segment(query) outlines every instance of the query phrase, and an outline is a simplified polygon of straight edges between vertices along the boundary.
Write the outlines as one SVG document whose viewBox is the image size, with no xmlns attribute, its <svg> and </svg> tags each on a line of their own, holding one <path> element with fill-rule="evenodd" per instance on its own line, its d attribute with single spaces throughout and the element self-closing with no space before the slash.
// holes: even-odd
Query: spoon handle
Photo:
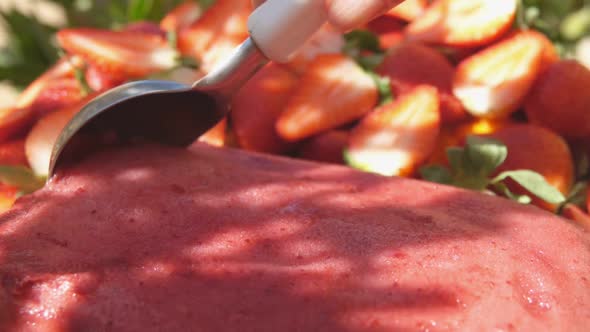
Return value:
<svg viewBox="0 0 590 332">
<path fill-rule="evenodd" d="M 248 26 L 250 35 L 257 46 L 266 57 L 271 60 L 278 63 L 284 63 L 289 61 L 291 55 L 309 39 L 321 26 L 327 22 L 327 14 L 325 8 L 325 1 L 319 0 L 268 0 L 255 10 L 249 18 Z"/>
</svg>

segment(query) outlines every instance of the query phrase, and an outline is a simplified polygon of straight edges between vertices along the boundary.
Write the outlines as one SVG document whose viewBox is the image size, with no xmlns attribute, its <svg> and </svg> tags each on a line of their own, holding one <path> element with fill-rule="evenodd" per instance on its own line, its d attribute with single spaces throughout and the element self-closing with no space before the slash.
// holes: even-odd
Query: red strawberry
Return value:
<svg viewBox="0 0 590 332">
<path fill-rule="evenodd" d="M 346 155 L 347 162 L 353 167 L 388 176 L 405 176 L 413 174 L 420 165 L 425 162 L 435 148 L 440 131 L 440 121 L 439 100 L 437 90 L 429 85 L 415 87 L 412 91 L 402 95 L 393 103 L 380 107 L 363 119 L 359 125 L 352 131 Z"/>
<path fill-rule="evenodd" d="M 206 143 L 213 146 L 222 147 L 224 146 L 226 141 L 227 119 L 223 119 L 214 127 L 200 137 L 199 137 L 197 141 L 202 143 Z"/>
<path fill-rule="evenodd" d="M 590 94 L 587 89 L 590 85 L 590 70 L 574 60 L 563 60 L 550 66 L 545 73 L 541 75 L 534 85 L 532 91 L 528 96 L 525 105 L 526 114 L 531 122 L 544 126 L 569 139 L 590 139 Z"/>
<path fill-rule="evenodd" d="M 411 23 L 406 29 L 406 33 L 409 40 L 453 46 L 479 46 L 487 44 L 499 37 L 510 29 L 514 21 L 517 9 L 517 0 L 437 0 L 427 9 L 425 13 Z"/>
<path fill-rule="evenodd" d="M 57 36 L 60 46 L 70 53 L 83 57 L 87 62 L 116 77 L 142 77 L 157 72 L 173 68 L 177 62 L 177 54 L 168 44 L 165 38 L 155 34 L 125 31 L 115 31 L 81 28 L 79 29 L 65 29 L 58 32 Z"/>
<path fill-rule="evenodd" d="M 26 158 L 24 145 L 25 146 L 24 140 L 21 139 L 0 144 L 0 165 L 21 166 L 28 166 L 27 158 Z"/>
<path fill-rule="evenodd" d="M 247 21 L 252 8 L 250 1 L 244 0 L 217 0 L 215 4 L 206 11 L 203 16 L 190 26 L 180 32 L 178 38 L 178 46 L 182 54 L 194 57 L 200 62 L 201 68 L 206 72 L 210 72 L 217 63 L 228 56 L 239 45 L 248 37 Z"/>
<path fill-rule="evenodd" d="M 431 48 L 419 43 L 405 43 L 391 50 L 391 51 L 377 70 L 379 74 L 390 78 L 393 91 L 397 94 L 402 94 L 411 90 L 419 85 L 427 84 L 437 88 L 439 93 L 441 105 L 441 116 L 442 122 L 446 124 L 455 123 L 460 121 L 466 119 L 467 115 L 462 104 L 452 93 L 452 82 L 455 70 L 451 64 L 442 54 Z"/>
<path fill-rule="evenodd" d="M 378 93 L 376 85 L 372 77 L 362 70 L 352 59 L 340 54 L 320 55 L 308 68 L 301 79 L 297 87 L 289 99 L 285 110 L 279 118 L 276 127 L 280 136 L 289 141 L 296 141 L 313 136 L 349 123 L 358 119 L 366 114 L 374 107 L 378 100 Z"/>
<path fill-rule="evenodd" d="M 590 215 L 577 206 L 572 204 L 566 204 L 563 209 L 562 213 L 563 217 L 569 219 L 575 223 L 590 232 Z"/>
<path fill-rule="evenodd" d="M 143 21 L 139 22 L 132 23 L 126 26 L 123 30 L 127 32 L 132 32 L 145 34 L 149 34 L 161 37 L 162 38 L 166 38 L 166 32 L 158 25 L 152 22 Z"/>
<path fill-rule="evenodd" d="M 83 60 L 77 56 L 73 56 L 71 57 L 63 58 L 28 86 L 19 96 L 16 102 L 16 108 L 30 108 L 42 92 L 52 86 L 56 80 L 68 78 L 73 79 L 75 68 L 82 68 L 84 65 Z"/>
<path fill-rule="evenodd" d="M 47 113 L 67 107 L 80 101 L 84 96 L 79 82 L 74 78 L 60 78 L 53 81 L 43 90 L 39 94 L 33 103 L 31 107 L 36 116 L 41 116 Z"/>
<path fill-rule="evenodd" d="M 76 104 L 67 108 L 54 112 L 48 114 L 39 120 L 27 135 L 25 142 L 25 152 L 29 163 L 34 173 L 39 176 L 48 176 L 50 157 L 53 146 L 59 135 L 65 126 L 78 111 L 89 101 L 97 95 L 93 94 L 88 96 Z"/>
<path fill-rule="evenodd" d="M 238 143 L 243 149 L 260 152 L 277 154 L 285 152 L 291 148 L 290 144 L 278 136 L 275 127 L 276 121 L 285 108 L 288 98 L 292 93 L 298 82 L 298 77 L 283 67 L 275 64 L 269 64 L 258 73 L 233 97 L 231 117 L 234 132 Z"/>
<path fill-rule="evenodd" d="M 160 27 L 164 30 L 170 32 L 177 32 L 177 33 L 187 27 L 188 27 L 199 19 L 203 12 L 201 5 L 195 1 L 186 1 L 179 5 L 174 9 L 168 13 L 160 23 Z"/>
<path fill-rule="evenodd" d="M 350 133 L 344 130 L 333 130 L 311 138 L 304 143 L 299 150 L 299 157 L 304 159 L 322 162 L 338 164 L 344 164 L 344 150 L 347 146 Z"/>
<path fill-rule="evenodd" d="M 388 49 L 402 42 L 404 38 L 403 30 L 405 25 L 401 20 L 397 18 L 387 14 L 376 18 L 368 23 L 367 26 L 368 30 L 372 32 L 378 36 L 380 43 L 380 47 L 383 49 Z"/>
<path fill-rule="evenodd" d="M 404 20 L 410 22 L 414 21 L 422 15 L 426 10 L 428 6 L 428 0 L 406 0 L 389 11 L 386 15 Z"/>
<path fill-rule="evenodd" d="M 478 117 L 491 118 L 499 118 L 506 117 L 518 109 L 529 92 L 534 82 L 544 67 L 547 55 L 546 44 L 546 38 L 539 33 L 532 31 L 521 31 L 478 53 L 462 61 L 458 67 L 454 80 L 453 87 L 454 94 L 459 98 L 470 113 Z"/>
<path fill-rule="evenodd" d="M 0 109 L 0 142 L 5 141 L 19 134 L 21 134 L 33 124 L 36 118 L 35 114 L 30 107 L 28 108 L 19 108 L 14 107 L 8 108 Z"/>
<path fill-rule="evenodd" d="M 105 91 L 111 89 L 120 85 L 126 82 L 128 80 L 124 77 L 117 77 L 111 73 L 107 72 L 96 66 L 90 65 L 86 70 L 85 74 L 85 78 L 88 85 L 93 91 Z"/>
<path fill-rule="evenodd" d="M 17 199 L 19 192 L 18 188 L 8 185 L 0 184 L 0 213 L 3 213 L 11 209 Z"/>
</svg>

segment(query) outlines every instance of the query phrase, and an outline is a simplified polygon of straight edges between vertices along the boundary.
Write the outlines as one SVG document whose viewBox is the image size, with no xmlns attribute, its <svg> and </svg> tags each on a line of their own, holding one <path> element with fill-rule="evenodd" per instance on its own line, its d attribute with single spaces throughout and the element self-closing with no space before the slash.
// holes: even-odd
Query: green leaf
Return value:
<svg viewBox="0 0 590 332">
<path fill-rule="evenodd" d="M 423 179 L 431 182 L 450 185 L 453 181 L 452 175 L 449 169 L 443 166 L 437 165 L 430 166 L 425 166 L 420 169 L 420 173 Z"/>
<path fill-rule="evenodd" d="M 590 31 L 590 6 L 588 6 L 568 15 L 563 21 L 560 28 L 561 35 L 566 39 L 571 41 L 575 41 L 580 39 L 585 36 L 587 36 Z"/>
<path fill-rule="evenodd" d="M 465 150 L 464 148 L 456 147 L 451 147 L 446 150 L 446 152 L 447 158 L 450 164 L 452 172 L 456 174 L 462 174 L 463 172 L 463 157 Z"/>
<path fill-rule="evenodd" d="M 492 180 L 491 183 L 495 185 L 504 181 L 509 178 L 513 180 L 523 187 L 529 192 L 539 198 L 551 204 L 561 204 L 566 200 L 561 192 L 547 182 L 543 176 L 535 172 L 528 170 L 518 170 L 514 171 L 510 171 L 504 172 Z"/>
<path fill-rule="evenodd" d="M 367 30 L 354 30 L 344 35 L 344 38 L 346 42 L 344 48 L 344 53 L 349 54 L 353 53 L 355 57 L 362 51 L 368 51 L 376 53 L 381 53 L 379 38 L 373 33 Z"/>
<path fill-rule="evenodd" d="M 527 195 L 519 195 L 512 193 L 508 187 L 508 186 L 503 183 L 496 183 L 494 186 L 503 196 L 508 198 L 521 204 L 525 204 L 526 205 L 531 203 L 532 201 L 531 197 Z"/>
<path fill-rule="evenodd" d="M 394 99 L 391 87 L 391 82 L 389 78 L 381 76 L 374 72 L 370 71 L 368 73 L 373 79 L 377 87 L 379 94 L 379 105 L 384 105 L 390 103 L 394 101 Z"/>
<path fill-rule="evenodd" d="M 508 149 L 503 143 L 497 140 L 475 136 L 469 136 L 467 139 L 463 163 L 464 168 L 467 173 L 476 176 L 487 177 L 493 173 L 498 167 L 504 163 L 508 155 Z"/>
<path fill-rule="evenodd" d="M 44 185 L 44 181 L 36 177 L 33 172 L 29 168 L 18 166 L 0 166 L 0 182 L 12 186 L 16 187 L 20 190 L 26 194 L 31 193 L 43 187 Z"/>
</svg>

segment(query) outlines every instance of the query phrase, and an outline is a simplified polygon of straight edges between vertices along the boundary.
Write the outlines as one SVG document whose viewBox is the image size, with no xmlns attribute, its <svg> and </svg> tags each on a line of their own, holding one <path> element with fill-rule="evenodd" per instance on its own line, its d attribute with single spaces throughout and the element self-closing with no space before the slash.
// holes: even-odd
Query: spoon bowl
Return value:
<svg viewBox="0 0 590 332">
<path fill-rule="evenodd" d="M 87 104 L 81 111 L 76 114 L 57 139 L 52 153 L 49 171 L 51 175 L 64 162 L 73 160 L 104 146 L 126 143 L 132 141 L 152 141 L 168 145 L 184 147 L 190 145 L 197 138 L 223 119 L 229 110 L 228 105 L 213 94 L 193 89 L 189 86 L 175 82 L 150 80 L 128 83 L 99 96 Z"/>
</svg>

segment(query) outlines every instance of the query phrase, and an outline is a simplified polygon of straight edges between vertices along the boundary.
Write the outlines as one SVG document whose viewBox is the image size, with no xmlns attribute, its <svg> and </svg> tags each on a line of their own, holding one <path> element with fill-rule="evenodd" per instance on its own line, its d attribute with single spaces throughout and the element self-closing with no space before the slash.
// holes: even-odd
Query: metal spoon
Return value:
<svg viewBox="0 0 590 332">
<path fill-rule="evenodd" d="M 321 1 L 309 0 L 269 0 L 253 12 L 248 21 L 250 36 L 231 56 L 214 70 L 192 86 L 166 81 L 147 80 L 129 83 L 104 93 L 90 102 L 76 114 L 60 134 L 53 148 L 50 162 L 49 179 L 53 176 L 58 169 L 69 162 L 77 160 L 99 149 L 112 144 L 120 144 L 136 140 L 145 140 L 173 146 L 188 146 L 224 118 L 230 110 L 229 103 L 233 94 L 265 64 L 270 60 L 277 62 L 286 62 L 291 54 L 325 23 L 326 19 Z"/>
</svg>

